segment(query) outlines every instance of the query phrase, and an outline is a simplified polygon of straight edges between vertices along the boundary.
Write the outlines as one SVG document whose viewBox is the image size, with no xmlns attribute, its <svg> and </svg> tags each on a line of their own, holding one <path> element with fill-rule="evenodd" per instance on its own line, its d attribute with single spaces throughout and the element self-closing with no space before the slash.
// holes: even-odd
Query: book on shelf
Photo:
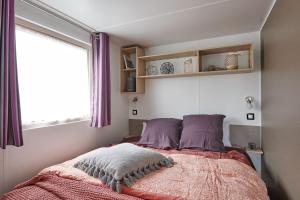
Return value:
<svg viewBox="0 0 300 200">
<path fill-rule="evenodd" d="M 135 67 L 131 59 L 128 55 L 123 55 L 125 66 L 126 69 L 130 69 L 135 68 Z"/>
</svg>

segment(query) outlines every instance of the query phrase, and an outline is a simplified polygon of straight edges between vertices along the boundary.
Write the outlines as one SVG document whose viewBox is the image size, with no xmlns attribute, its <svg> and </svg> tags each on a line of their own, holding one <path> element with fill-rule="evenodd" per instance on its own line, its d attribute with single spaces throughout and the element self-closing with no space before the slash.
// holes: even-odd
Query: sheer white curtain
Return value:
<svg viewBox="0 0 300 200">
<path fill-rule="evenodd" d="M 89 117 L 90 109 L 89 69 L 88 68 L 88 50 L 37 32 L 21 27 L 17 27 L 16 33 L 17 45 L 17 57 L 19 78 L 20 96 L 22 117 L 23 125 L 28 126 L 43 124 L 54 124 L 83 119 Z"/>
</svg>

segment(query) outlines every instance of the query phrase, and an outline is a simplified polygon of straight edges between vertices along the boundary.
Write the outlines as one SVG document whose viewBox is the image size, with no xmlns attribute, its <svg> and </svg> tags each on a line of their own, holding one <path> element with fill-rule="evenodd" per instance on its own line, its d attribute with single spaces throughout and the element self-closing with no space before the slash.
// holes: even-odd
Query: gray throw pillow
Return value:
<svg viewBox="0 0 300 200">
<path fill-rule="evenodd" d="M 111 187 L 111 189 L 120 193 L 122 190 L 121 183 L 129 187 L 138 179 L 153 171 L 158 170 L 162 167 L 173 167 L 173 162 L 172 158 L 167 158 L 159 153 L 152 150 L 143 148 L 129 143 L 123 143 L 110 147 L 100 148 L 91 154 L 77 162 L 74 166 L 75 167 L 82 170 L 91 176 L 98 178 L 105 184 Z"/>
</svg>

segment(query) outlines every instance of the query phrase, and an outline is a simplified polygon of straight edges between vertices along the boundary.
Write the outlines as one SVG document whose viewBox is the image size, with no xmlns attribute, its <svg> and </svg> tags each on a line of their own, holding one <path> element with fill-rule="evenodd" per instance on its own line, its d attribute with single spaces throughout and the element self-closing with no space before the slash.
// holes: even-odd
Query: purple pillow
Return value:
<svg viewBox="0 0 300 200">
<path fill-rule="evenodd" d="M 145 146 L 163 149 L 168 149 L 172 148 L 177 149 L 179 145 L 180 136 L 182 123 L 182 120 L 169 118 L 160 118 L 158 119 L 154 119 L 147 121 L 146 129 L 145 130 L 140 140 L 137 144 Z"/>
<path fill-rule="evenodd" d="M 183 117 L 183 130 L 181 135 L 180 144 L 180 149 L 184 149 L 186 148 L 191 149 L 195 149 L 215 151 L 224 151 L 223 136 L 223 121 L 225 117 L 224 115 L 188 115 Z"/>
</svg>

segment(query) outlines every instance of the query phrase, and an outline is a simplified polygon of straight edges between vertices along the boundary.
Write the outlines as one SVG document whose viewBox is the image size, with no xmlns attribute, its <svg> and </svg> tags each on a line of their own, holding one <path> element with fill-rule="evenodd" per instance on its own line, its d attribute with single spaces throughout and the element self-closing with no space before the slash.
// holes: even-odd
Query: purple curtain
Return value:
<svg viewBox="0 0 300 200">
<path fill-rule="evenodd" d="M 20 109 L 19 93 L 18 86 L 17 65 L 16 58 L 15 35 L 15 21 L 14 0 L 0 0 L 0 34 L 1 32 L 0 39 L 0 142 L 1 148 L 5 149 L 6 145 L 23 146 L 22 127 Z"/>
<path fill-rule="evenodd" d="M 110 57 L 109 36 L 104 33 L 91 33 L 92 53 L 92 106 L 91 127 L 96 127 L 98 128 L 110 125 L 111 123 L 111 105 L 110 82 Z"/>
</svg>

